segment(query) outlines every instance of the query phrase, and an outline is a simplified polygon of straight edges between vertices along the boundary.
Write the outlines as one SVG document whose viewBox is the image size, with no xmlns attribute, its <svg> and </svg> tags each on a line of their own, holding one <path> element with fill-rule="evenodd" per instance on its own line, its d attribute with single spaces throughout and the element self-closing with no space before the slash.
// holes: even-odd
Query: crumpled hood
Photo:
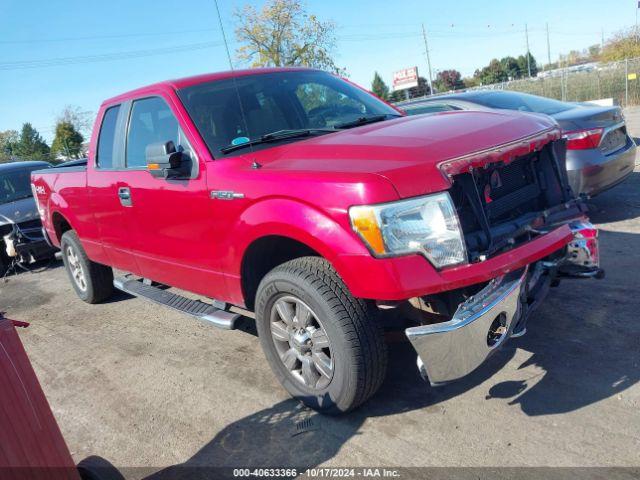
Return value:
<svg viewBox="0 0 640 480">
<path fill-rule="evenodd" d="M 404 117 L 342 131 L 255 152 L 250 156 L 263 165 L 265 170 L 305 172 L 362 173 L 373 173 L 384 177 L 392 183 L 400 197 L 409 197 L 443 190 L 449 188 L 449 182 L 438 168 L 438 164 L 446 160 L 454 159 L 516 141 L 557 127 L 557 123 L 549 117 L 509 111 L 454 111 L 418 116 Z"/>
<path fill-rule="evenodd" d="M 39 217 L 35 201 L 31 196 L 27 198 L 21 199 L 8 203 L 0 204 L 0 226 L 9 223 L 7 219 L 14 223 L 19 223 L 31 220 L 38 219 Z"/>
</svg>

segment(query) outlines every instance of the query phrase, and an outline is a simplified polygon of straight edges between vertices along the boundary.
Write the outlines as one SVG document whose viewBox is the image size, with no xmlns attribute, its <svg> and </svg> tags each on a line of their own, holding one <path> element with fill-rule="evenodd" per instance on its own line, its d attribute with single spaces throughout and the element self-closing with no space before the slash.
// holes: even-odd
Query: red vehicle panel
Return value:
<svg viewBox="0 0 640 480">
<path fill-rule="evenodd" d="M 17 478 L 79 479 L 75 465 L 24 349 L 11 321 L 3 318 L 0 314 L 0 393 L 0 470 L 0 477 L 8 479 Z"/>
</svg>

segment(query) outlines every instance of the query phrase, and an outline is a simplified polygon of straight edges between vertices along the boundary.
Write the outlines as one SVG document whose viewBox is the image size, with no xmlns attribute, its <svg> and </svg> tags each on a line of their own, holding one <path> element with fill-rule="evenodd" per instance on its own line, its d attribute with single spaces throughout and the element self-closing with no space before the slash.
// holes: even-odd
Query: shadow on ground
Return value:
<svg viewBox="0 0 640 480">
<path fill-rule="evenodd" d="M 640 217 L 640 172 L 635 171 L 626 179 L 620 184 L 587 201 L 590 208 L 588 215 L 593 223 L 607 223 L 632 219 Z"/>
<path fill-rule="evenodd" d="M 480 385 L 486 389 L 486 402 L 501 401 L 505 408 L 519 408 L 528 416 L 561 414 L 579 409 L 624 391 L 640 380 L 640 352 L 637 347 L 640 325 L 633 320 L 640 303 L 633 295 L 633 286 L 621 286 L 619 281 L 606 278 L 602 280 L 567 280 L 551 292 L 547 301 L 531 320 L 528 334 L 519 339 L 513 339 L 476 371 L 464 379 L 442 387 L 432 388 L 421 380 L 415 365 L 415 352 L 407 342 L 390 345 L 390 372 L 380 392 L 359 410 L 342 417 L 325 417 L 308 410 L 293 400 L 283 401 L 230 424 L 184 463 L 163 470 L 148 477 L 155 480 L 169 478 L 192 478 L 196 472 L 206 473 L 205 466 L 280 467 L 286 466 L 313 467 L 328 461 L 362 428 L 366 420 L 373 417 L 389 416 L 417 410 L 427 413 L 442 414 L 446 401 Z M 602 237 L 609 252 L 617 244 L 625 244 L 629 248 L 640 249 L 640 235 L 609 232 L 603 232 Z M 513 379 L 505 380 L 492 383 L 492 376 L 514 358 L 516 349 L 523 350 L 518 357 L 527 359 L 508 373 Z"/>
</svg>

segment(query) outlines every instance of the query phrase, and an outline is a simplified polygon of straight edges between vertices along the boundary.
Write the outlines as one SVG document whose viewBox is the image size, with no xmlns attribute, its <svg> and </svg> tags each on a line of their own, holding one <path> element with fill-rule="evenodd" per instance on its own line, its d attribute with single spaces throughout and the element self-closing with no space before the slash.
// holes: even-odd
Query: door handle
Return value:
<svg viewBox="0 0 640 480">
<path fill-rule="evenodd" d="M 126 207 L 130 207 L 132 206 L 132 202 L 130 188 L 128 187 L 119 187 L 118 190 L 118 196 L 120 200 L 121 205 Z"/>
</svg>

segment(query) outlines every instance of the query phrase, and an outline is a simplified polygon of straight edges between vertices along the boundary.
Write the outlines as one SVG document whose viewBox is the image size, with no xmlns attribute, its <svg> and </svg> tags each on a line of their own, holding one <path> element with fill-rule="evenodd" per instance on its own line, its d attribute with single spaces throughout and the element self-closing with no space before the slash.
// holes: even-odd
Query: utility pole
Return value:
<svg viewBox="0 0 640 480">
<path fill-rule="evenodd" d="M 547 21 L 546 26 L 546 32 L 547 44 L 548 62 L 549 67 L 551 64 L 551 56 L 550 45 L 549 26 Z"/>
<path fill-rule="evenodd" d="M 604 49 L 604 29 L 602 26 L 601 31 L 601 53 Z"/>
<path fill-rule="evenodd" d="M 528 76 L 530 79 L 531 75 L 531 71 L 530 58 L 529 47 L 528 28 L 526 23 L 525 25 L 525 32 L 526 42 L 527 60 Z"/>
<path fill-rule="evenodd" d="M 636 6 L 636 43 L 638 43 L 638 10 L 640 7 L 640 3 L 637 3 Z"/>
<path fill-rule="evenodd" d="M 428 68 L 429 80 L 430 92 L 431 96 L 434 92 L 433 87 L 432 68 L 431 70 L 430 56 L 427 39 L 425 25 L 424 27 L 424 23 L 422 23 L 422 29 L 423 37 L 426 53 Z"/>
</svg>

